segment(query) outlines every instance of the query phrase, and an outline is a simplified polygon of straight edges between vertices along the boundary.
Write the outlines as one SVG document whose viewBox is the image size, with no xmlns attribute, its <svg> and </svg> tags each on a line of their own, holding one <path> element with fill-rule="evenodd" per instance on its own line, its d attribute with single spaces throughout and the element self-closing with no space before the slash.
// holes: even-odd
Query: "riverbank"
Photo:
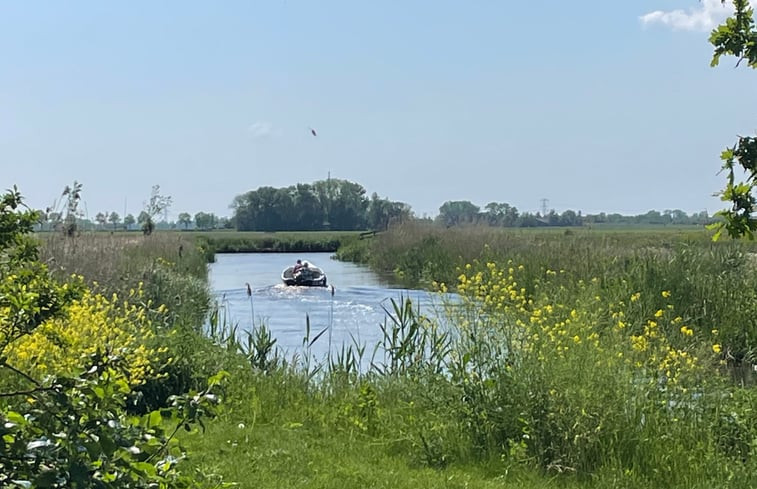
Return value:
<svg viewBox="0 0 757 489">
<path fill-rule="evenodd" d="M 243 232 L 230 231 L 201 231 L 181 232 L 194 238 L 199 243 L 216 253 L 271 252 L 296 252 L 300 253 L 319 252 L 335 252 L 341 247 L 360 239 L 362 233 L 357 231 L 345 231 L 279 232 L 272 233 L 264 232 Z"/>
<path fill-rule="evenodd" d="M 189 315 L 180 314 L 169 324 L 189 327 L 166 345 L 174 359 L 171 369 L 151 387 L 191 391 L 201 386 L 199 380 L 221 369 L 229 373 L 219 417 L 205 423 L 206 430 L 178 433 L 192 472 L 200 479 L 238 482 L 241 487 L 543 487 L 552 483 L 564 487 L 752 487 L 756 482 L 757 462 L 751 440 L 757 438 L 756 391 L 731 382 L 724 369 L 732 354 L 751 344 L 737 332 L 749 332 L 754 304 L 750 291 L 757 290 L 750 273 L 744 273 L 743 249 L 737 243 L 713 246 L 673 240 L 668 246 L 653 238 L 637 248 L 620 239 L 583 240 L 567 235 L 516 237 L 454 229 L 424 233 L 403 229 L 376 237 L 371 252 L 409 274 L 415 264 L 429 287 L 456 289 L 464 304 L 440 310 L 452 329 L 440 330 L 435 317 L 419 315 L 411 302 L 387 303 L 388 315 L 377 361 L 367 373 L 356 368 L 368 351 L 345 345 L 329 358 L 299 357 L 287 360 L 275 354 L 275 339 L 262 323 L 247 335 L 212 313 L 208 336 L 199 336 Z M 169 312 L 187 307 L 185 286 L 204 282 L 184 260 L 202 261 L 202 254 L 194 241 L 178 242 L 175 234 L 148 237 L 126 248 L 114 242 L 100 250 L 66 240 L 65 254 L 49 262 L 73 261 L 75 250 L 88 250 L 77 260 L 87 265 L 94 251 L 99 262 L 123 265 L 85 268 L 91 283 L 124 284 L 144 278 L 156 311 L 164 301 Z M 325 341 L 319 330 L 308 329 L 303 346 Z"/>
</svg>

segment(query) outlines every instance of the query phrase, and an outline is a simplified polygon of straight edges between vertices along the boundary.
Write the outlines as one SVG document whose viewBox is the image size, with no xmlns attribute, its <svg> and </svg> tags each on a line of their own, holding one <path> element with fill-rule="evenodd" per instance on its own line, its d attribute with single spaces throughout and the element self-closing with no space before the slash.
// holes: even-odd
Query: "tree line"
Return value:
<svg viewBox="0 0 757 489">
<path fill-rule="evenodd" d="M 665 225 L 669 224 L 692 225 L 705 225 L 713 223 L 715 219 L 711 218 L 706 211 L 689 215 L 680 209 L 660 211 L 651 210 L 644 214 L 632 215 L 622 215 L 618 213 L 603 213 L 584 215 L 579 211 L 567 210 L 559 214 L 554 210 L 542 213 L 519 212 L 517 208 L 507 203 L 490 202 L 482 209 L 469 201 L 447 201 L 440 207 L 438 215 L 435 220 L 438 224 L 448 227 L 467 225 L 486 225 L 500 227 L 527 227 L 558 226 L 563 227 L 599 224 L 636 225 Z"/>
<path fill-rule="evenodd" d="M 198 212 L 193 216 L 186 212 L 179 213 L 177 222 L 171 222 L 165 217 L 172 203 L 172 197 L 161 194 L 159 185 L 153 186 L 150 198 L 144 202 L 144 208 L 136 218 L 130 213 L 123 218 L 116 212 L 97 212 L 93 221 L 83 215 L 80 208 L 82 185 L 75 181 L 72 186 L 66 186 L 58 202 L 41 213 L 39 229 L 62 231 L 71 237 L 80 229 L 119 230 L 141 229 L 147 235 L 155 229 L 235 229 L 242 231 L 382 230 L 394 223 L 417 219 L 409 205 L 379 197 L 375 192 L 368 198 L 364 187 L 358 183 L 337 179 L 329 179 L 311 183 L 301 183 L 281 188 L 263 186 L 235 197 L 231 205 L 233 217 L 219 217 L 212 213 Z M 618 213 L 603 213 L 583 215 L 581 211 L 567 210 L 561 213 L 552 210 L 541 213 L 521 212 L 514 206 L 507 203 L 489 202 L 483 209 L 469 201 L 447 201 L 442 204 L 434 221 L 446 227 L 473 225 L 484 225 L 503 227 L 579 226 L 597 224 L 632 225 L 707 225 L 718 221 L 720 216 L 711 217 L 704 211 L 689 215 L 680 209 L 660 211 L 653 210 L 637 215 L 622 215 Z"/>
<path fill-rule="evenodd" d="M 243 231 L 330 230 L 362 230 L 367 229 L 384 230 L 392 223 L 413 218 L 410 206 L 404 203 L 381 198 L 375 192 L 368 198 L 364 187 L 357 183 L 339 179 L 319 180 L 311 184 L 301 183 L 281 188 L 266 186 L 245 193 L 235 197 L 231 206 L 233 213 L 232 219 L 237 230 Z"/>
</svg>

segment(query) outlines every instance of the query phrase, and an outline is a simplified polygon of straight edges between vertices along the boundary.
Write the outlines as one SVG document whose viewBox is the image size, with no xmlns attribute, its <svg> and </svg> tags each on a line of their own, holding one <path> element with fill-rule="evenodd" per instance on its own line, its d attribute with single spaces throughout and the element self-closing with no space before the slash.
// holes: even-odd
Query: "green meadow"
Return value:
<svg viewBox="0 0 757 489">
<path fill-rule="evenodd" d="M 13 240 L 3 242 L 2 337 L 0 390 L 3 409 L 2 484 L 9 487 L 72 487 L 77 480 L 85 487 L 477 487 L 620 487 L 752 487 L 757 484 L 755 392 L 751 372 L 755 352 L 757 292 L 752 245 L 738 241 L 712 241 L 708 231 L 694 228 L 621 230 L 574 228 L 544 231 L 402 225 L 363 241 L 354 233 L 248 233 L 156 232 L 150 236 L 102 233 L 36 238 L 17 222 Z M 367 371 L 356 368 L 365 352 L 349 346 L 318 362 L 277 356 L 266 325 L 243 337 L 212 308 L 205 265 L 217 251 L 249 250 L 336 242 L 337 256 L 362 262 L 411 286 L 458 294 L 433 317 L 422 316 L 411 302 L 394 301 L 384 326 L 381 361 Z M 41 415 L 40 404 L 80 421 L 74 424 Z M 18 314 L 22 309 L 39 311 L 31 317 Z"/>
</svg>

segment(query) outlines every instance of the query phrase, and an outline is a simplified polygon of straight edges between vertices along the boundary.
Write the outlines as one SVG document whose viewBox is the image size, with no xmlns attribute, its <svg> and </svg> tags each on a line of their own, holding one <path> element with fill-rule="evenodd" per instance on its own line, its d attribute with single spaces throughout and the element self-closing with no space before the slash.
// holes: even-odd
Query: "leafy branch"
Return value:
<svg viewBox="0 0 757 489">
<path fill-rule="evenodd" d="M 757 230 L 757 220 L 754 216 L 757 206 L 755 191 L 757 184 L 757 138 L 741 136 L 735 146 L 722 151 L 721 158 L 723 162 L 721 171 L 726 171 L 727 179 L 725 189 L 715 194 L 725 202 L 730 202 L 731 207 L 715 213 L 723 219 L 709 227 L 716 230 L 713 240 L 719 239 L 724 231 L 733 238 L 746 237 L 752 241 Z M 737 57 L 736 67 L 744 60 L 752 68 L 757 68 L 757 29 L 755 29 L 754 12 L 747 0 L 733 0 L 735 13 L 722 24 L 712 31 L 709 41 L 715 47 L 711 66 L 717 66 L 723 54 Z M 736 174 L 737 170 L 744 175 L 745 181 L 737 181 Z"/>
</svg>

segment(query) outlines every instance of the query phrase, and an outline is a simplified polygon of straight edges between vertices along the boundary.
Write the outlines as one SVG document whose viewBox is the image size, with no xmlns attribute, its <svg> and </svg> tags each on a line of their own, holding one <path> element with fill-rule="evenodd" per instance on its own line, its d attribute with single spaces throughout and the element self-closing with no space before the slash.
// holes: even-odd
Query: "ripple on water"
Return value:
<svg viewBox="0 0 757 489">
<path fill-rule="evenodd" d="M 263 322 L 270 329 L 280 348 L 286 352 L 293 353 L 301 350 L 306 328 L 306 317 L 310 321 L 311 337 L 331 326 L 332 351 L 357 341 L 372 348 L 382 337 L 380 325 L 386 320 L 385 307 L 391 310 L 391 299 L 399 301 L 400 297 L 409 297 L 424 310 L 432 306 L 433 296 L 423 291 L 390 288 L 382 284 L 381 279 L 365 267 L 331 260 L 324 256 L 311 259 L 323 267 L 335 288 L 332 296 L 331 287 L 298 287 L 286 286 L 280 282 L 280 270 L 293 260 L 290 254 L 267 253 L 252 254 L 219 255 L 210 268 L 210 284 L 228 323 L 237 325 L 240 335 Z M 321 359 L 328 351 L 327 334 L 324 334 L 313 347 L 312 353 Z M 247 295 L 246 283 L 252 283 L 252 297 Z"/>
</svg>

